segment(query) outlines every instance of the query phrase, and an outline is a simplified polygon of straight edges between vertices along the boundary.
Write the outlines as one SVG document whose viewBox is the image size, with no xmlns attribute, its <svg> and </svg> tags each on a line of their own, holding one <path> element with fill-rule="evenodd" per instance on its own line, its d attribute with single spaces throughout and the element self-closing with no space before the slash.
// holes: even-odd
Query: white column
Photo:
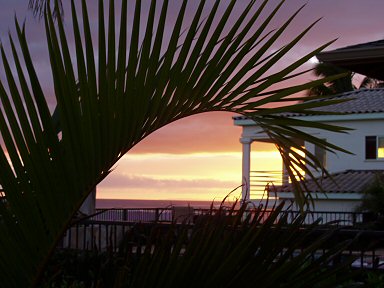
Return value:
<svg viewBox="0 0 384 288">
<path fill-rule="evenodd" d="M 242 192 L 242 200 L 247 202 L 250 198 L 250 172 L 251 156 L 250 158 L 251 152 L 251 147 L 252 139 L 243 137 L 243 138 L 239 139 L 242 144 L 242 185 L 243 183 Z"/>
</svg>

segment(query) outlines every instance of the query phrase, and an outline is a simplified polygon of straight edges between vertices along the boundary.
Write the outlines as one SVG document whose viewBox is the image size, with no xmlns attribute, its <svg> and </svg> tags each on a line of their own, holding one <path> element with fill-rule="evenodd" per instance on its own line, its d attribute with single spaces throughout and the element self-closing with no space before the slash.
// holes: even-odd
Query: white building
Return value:
<svg viewBox="0 0 384 288">
<path fill-rule="evenodd" d="M 289 114 L 288 117 L 342 126 L 352 129 L 347 133 L 339 133 L 315 129 L 306 129 L 308 133 L 345 149 L 352 153 L 331 153 L 310 143 L 302 142 L 303 146 L 320 160 L 331 175 L 333 173 L 333 180 L 317 175 L 321 179 L 323 190 L 328 193 L 322 193 L 312 180 L 306 181 L 312 196 L 316 201 L 316 210 L 327 211 L 351 211 L 361 201 L 362 193 L 375 178 L 375 174 L 384 170 L 384 89 L 361 89 L 331 97 L 337 99 L 353 99 L 349 101 L 321 108 L 323 111 L 340 112 L 344 115 L 328 115 L 304 116 L 296 114 Z M 255 122 L 244 117 L 234 117 L 234 124 L 242 127 L 241 142 L 243 146 L 243 175 L 244 183 L 253 183 L 250 175 L 251 149 L 252 144 L 256 146 L 258 141 L 268 141 L 268 137 Z M 289 183 L 282 168 L 282 180 L 284 185 L 277 190 L 277 196 L 281 199 L 293 199 L 292 187 Z"/>
<path fill-rule="evenodd" d="M 323 115 L 305 116 L 297 114 L 286 114 L 287 117 L 319 122 L 351 128 L 347 135 L 323 130 L 307 129 L 306 132 L 351 152 L 353 154 L 339 153 L 330 153 L 309 143 L 303 142 L 299 143 L 317 157 L 324 165 L 328 172 L 333 175 L 332 179 L 317 175 L 322 184 L 323 193 L 312 180 L 306 180 L 309 192 L 315 201 L 315 210 L 320 211 L 354 211 L 355 207 L 359 205 L 365 189 L 374 182 L 376 175 L 384 173 L 384 89 L 362 89 L 333 96 L 334 99 L 352 99 L 348 101 L 329 106 L 322 107 L 321 111 L 338 112 L 343 115 Z M 377 41 L 368 43 L 360 44 L 322 53 L 318 58 L 322 61 L 334 64 L 377 79 L 384 79 L 384 70 L 380 64 L 384 62 L 384 41 Z M 243 148 L 243 155 L 242 174 L 244 187 L 243 192 L 243 199 L 252 196 L 251 157 L 251 147 L 256 146 L 258 141 L 270 141 L 265 132 L 253 121 L 244 117 L 234 117 L 234 124 L 242 127 L 241 141 Z M 280 199 L 294 200 L 292 185 L 289 185 L 288 177 L 282 167 L 280 180 L 275 184 L 279 185 L 276 196 Z M 256 170 L 263 170 L 262 163 Z"/>
</svg>

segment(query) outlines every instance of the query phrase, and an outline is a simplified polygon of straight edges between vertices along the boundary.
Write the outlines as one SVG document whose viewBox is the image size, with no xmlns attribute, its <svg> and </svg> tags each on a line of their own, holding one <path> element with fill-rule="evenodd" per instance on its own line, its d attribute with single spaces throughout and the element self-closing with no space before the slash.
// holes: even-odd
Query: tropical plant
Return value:
<svg viewBox="0 0 384 288">
<path fill-rule="evenodd" d="M 362 204 L 358 207 L 358 211 L 363 211 L 370 212 L 374 213 L 378 215 L 384 216 L 384 180 L 383 175 L 382 175 L 378 173 L 375 178 L 375 181 L 368 187 L 367 187 L 363 193 Z"/>
<path fill-rule="evenodd" d="M 323 77 L 323 78 L 340 74 L 344 73 L 343 77 L 336 79 L 315 87 L 313 87 L 307 90 L 307 96 L 324 95 L 333 95 L 345 92 L 352 91 L 357 88 L 353 85 L 352 81 L 354 73 L 343 68 L 328 63 L 320 62 L 314 66 L 313 71 L 314 75 L 318 77 Z"/>
<path fill-rule="evenodd" d="M 129 231 L 121 244 L 118 253 L 90 251 L 77 254 L 66 252 L 65 257 L 60 253 L 54 262 L 56 269 L 47 274 L 45 283 L 59 288 L 62 283 L 68 284 L 83 283 L 84 287 L 187 287 L 335 287 L 356 276 L 351 269 L 351 264 L 354 259 L 351 255 L 343 255 L 344 259 L 340 260 L 342 251 L 348 249 L 350 241 L 339 242 L 336 246 L 331 241 L 337 230 L 320 229 L 319 220 L 304 228 L 306 213 L 296 215 L 293 220 L 289 212 L 284 212 L 284 202 L 271 211 L 261 206 L 250 209 L 248 203 L 243 203 L 239 209 L 236 202 L 229 207 L 222 205 L 217 209 L 211 208 L 208 214 L 198 216 L 194 225 L 189 225 L 188 218 L 180 225 L 173 224 L 166 228 L 160 224 L 147 227 L 148 224 L 138 224 Z"/>
<path fill-rule="evenodd" d="M 341 74 L 344 74 L 344 76 L 340 78 L 332 80 L 326 83 L 311 88 L 307 90 L 307 96 L 326 95 L 333 95 L 351 91 L 358 89 L 367 88 L 367 89 L 382 88 L 384 87 L 383 81 L 368 77 L 364 77 L 359 86 L 357 88 L 354 84 L 353 81 L 355 73 L 329 63 L 319 62 L 314 66 L 313 71 L 315 76 L 324 78 Z"/>
<path fill-rule="evenodd" d="M 362 88 L 372 89 L 379 88 L 384 88 L 384 81 L 368 77 L 364 77 L 361 83 L 360 84 L 359 89 Z"/>
<path fill-rule="evenodd" d="M 384 288 L 384 276 L 382 273 L 374 271 L 367 273 L 367 280 L 366 278 L 367 287 Z"/>
<path fill-rule="evenodd" d="M 52 6 L 55 8 L 53 12 L 53 17 L 60 16 L 62 17 L 64 12 L 62 4 L 62 0 L 57 0 L 53 1 L 49 0 L 29 0 L 29 2 L 28 6 L 33 12 L 34 16 L 37 16 L 42 17 L 44 13 L 44 9 L 46 5 L 50 5 L 51 3 L 56 2 L 56 6 Z"/>
<path fill-rule="evenodd" d="M 278 72 L 269 72 L 308 32 L 315 23 L 310 25 L 285 45 L 276 50 L 276 42 L 299 13 L 302 7 L 276 30 L 268 30 L 269 25 L 284 4 L 281 0 L 266 16 L 264 11 L 269 1 L 265 0 L 259 4 L 252 0 L 242 3 L 241 12 L 234 18 L 235 5 L 241 5 L 234 0 L 224 4 L 217 0 L 211 8 L 206 9 L 206 1 L 174 1 L 172 8 L 179 7 L 175 18 L 169 19 L 169 1 L 151 1 L 145 19 L 142 18 L 142 4 L 139 0 L 132 4 L 134 12 L 132 22 L 128 22 L 127 1 L 123 0 L 120 9 L 115 9 L 114 0 L 109 1 L 108 26 L 104 14 L 104 1 L 99 0 L 98 40 L 93 39 L 85 0 L 81 4 L 82 20 L 79 24 L 76 4 L 71 0 L 71 16 L 73 27 L 73 42 L 68 41 L 69 36 L 59 16 L 54 23 L 50 7 L 46 6 L 44 22 L 59 122 L 55 123 L 29 50 L 25 29 L 15 20 L 18 44 L 10 37 L 13 64 L 2 46 L 1 55 L 6 78 L 0 82 L 1 111 L 0 116 L 0 130 L 4 146 L 0 151 L 0 180 L 5 200 L 0 202 L 0 275 L 2 287 L 21 287 L 36 286 L 50 257 L 75 213 L 96 185 L 106 177 L 117 160 L 148 135 L 167 124 L 195 114 L 211 111 L 226 111 L 245 115 L 260 124 L 282 147 L 296 144 L 289 139 L 296 135 L 327 149 L 342 149 L 300 131 L 300 127 L 313 127 L 335 131 L 345 131 L 340 127 L 283 118 L 275 113 L 290 111 L 313 114 L 312 108 L 338 102 L 334 100 L 285 106 L 286 101 L 302 99 L 291 95 L 335 78 L 318 80 L 277 90 L 274 85 L 301 74 L 295 70 L 331 43 L 326 43 Z M 283 157 L 287 167 L 300 167 L 310 176 L 312 172 L 305 165 L 316 167 L 320 164 L 314 156 L 291 153 Z M 115 13 L 121 11 L 119 28 L 116 32 Z M 297 193 L 297 200 L 302 206 L 305 199 L 303 193 Z M 266 108 L 266 104 L 274 104 L 276 108 Z M 68 43 L 74 43 L 73 52 Z M 187 22 L 186 11 L 191 20 Z"/>
</svg>

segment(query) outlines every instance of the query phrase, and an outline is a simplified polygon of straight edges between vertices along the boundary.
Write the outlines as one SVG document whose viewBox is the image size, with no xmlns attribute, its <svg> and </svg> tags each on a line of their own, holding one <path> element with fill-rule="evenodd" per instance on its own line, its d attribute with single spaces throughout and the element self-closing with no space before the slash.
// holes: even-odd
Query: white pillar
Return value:
<svg viewBox="0 0 384 288">
<path fill-rule="evenodd" d="M 251 147 L 252 139 L 248 138 L 241 138 L 240 141 L 242 144 L 242 185 L 243 183 L 242 192 L 242 201 L 246 201 L 250 200 L 250 170 L 251 156 L 250 158 L 251 152 Z"/>
<path fill-rule="evenodd" d="M 283 162 L 282 165 L 282 185 L 286 185 L 289 184 L 289 177 L 288 170 L 284 162 L 285 161 L 281 161 Z M 288 152 L 285 148 L 284 153 L 289 153 L 289 150 Z"/>
</svg>

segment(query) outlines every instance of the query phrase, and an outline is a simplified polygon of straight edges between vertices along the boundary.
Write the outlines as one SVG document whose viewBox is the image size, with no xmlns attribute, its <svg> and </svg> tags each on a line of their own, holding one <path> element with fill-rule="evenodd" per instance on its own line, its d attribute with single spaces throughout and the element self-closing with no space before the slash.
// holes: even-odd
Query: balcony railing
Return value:
<svg viewBox="0 0 384 288">
<path fill-rule="evenodd" d="M 183 220 L 186 216 L 192 219 L 200 215 L 204 215 L 211 213 L 210 209 L 198 209 L 190 207 L 171 207 L 169 208 L 125 208 L 103 209 L 96 209 L 96 215 L 90 218 L 89 220 L 97 221 L 116 222 L 145 223 L 169 223 L 174 220 L 178 220 L 179 215 L 184 215 Z M 346 227 L 353 227 L 357 225 L 363 224 L 366 220 L 371 218 L 371 214 L 362 212 L 342 212 L 320 211 L 316 211 L 312 212 L 308 212 L 304 224 L 312 224 L 315 220 L 320 219 L 322 224 L 332 224 L 333 226 Z M 300 213 L 299 211 L 291 210 L 287 210 L 280 213 L 288 213 L 288 224 L 294 221 L 294 220 Z M 176 210 L 179 208 L 188 208 L 188 210 L 180 211 Z M 269 211 L 267 210 L 264 217 L 268 217 Z M 251 209 L 249 213 L 253 213 Z"/>
<path fill-rule="evenodd" d="M 154 222 L 172 222 L 172 208 L 114 208 L 112 209 L 96 209 L 96 215 L 90 219 L 92 220 L 103 221 L 117 221 L 140 222 L 147 222 L 145 223 Z"/>
<path fill-rule="evenodd" d="M 255 171 L 250 171 L 250 181 L 249 185 L 250 189 L 250 198 L 253 199 L 258 199 L 263 198 L 265 199 L 268 195 L 265 194 L 265 189 L 268 184 L 269 186 L 273 185 L 277 186 L 282 185 L 283 179 L 283 175 L 282 171 L 276 171 L 278 170 L 272 171 L 265 171 L 257 170 Z"/>
</svg>

